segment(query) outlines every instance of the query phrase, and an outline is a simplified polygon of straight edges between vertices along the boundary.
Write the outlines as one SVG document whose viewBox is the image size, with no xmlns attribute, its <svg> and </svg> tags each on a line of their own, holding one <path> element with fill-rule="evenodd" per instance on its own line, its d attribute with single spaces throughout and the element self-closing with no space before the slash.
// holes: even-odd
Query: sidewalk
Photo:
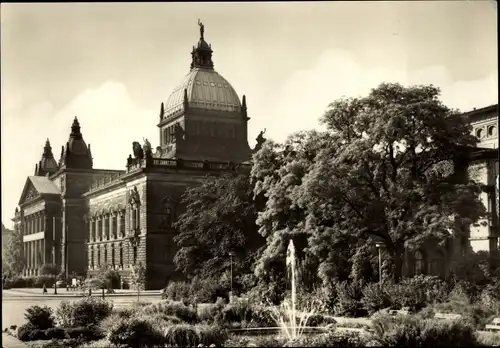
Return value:
<svg viewBox="0 0 500 348">
<path fill-rule="evenodd" d="M 23 342 L 6 333 L 2 333 L 2 347 L 5 348 L 29 348 L 29 346 Z"/>
<path fill-rule="evenodd" d="M 13 289 L 3 290 L 3 293 L 13 296 L 20 296 L 53 297 L 82 297 L 82 291 L 73 291 L 71 290 L 67 291 L 66 288 L 57 288 L 57 294 L 54 294 L 54 289 L 47 289 L 48 291 L 46 295 L 43 296 L 42 289 L 34 288 L 19 288 Z M 104 293 L 106 297 L 127 296 L 137 296 L 137 290 L 129 290 L 115 289 L 113 294 Z M 144 290 L 140 292 L 140 296 L 161 296 L 161 290 Z M 102 296 L 102 290 L 92 290 L 92 296 Z M 85 295 L 88 295 L 88 292 L 85 292 Z"/>
</svg>

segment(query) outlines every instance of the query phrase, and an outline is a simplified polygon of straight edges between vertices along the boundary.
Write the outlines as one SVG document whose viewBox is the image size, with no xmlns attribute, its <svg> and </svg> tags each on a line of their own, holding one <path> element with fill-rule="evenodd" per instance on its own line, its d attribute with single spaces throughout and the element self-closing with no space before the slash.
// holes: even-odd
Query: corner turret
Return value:
<svg viewBox="0 0 500 348">
<path fill-rule="evenodd" d="M 71 127 L 71 131 L 69 139 L 65 146 L 63 146 L 61 153 L 61 158 L 59 162 L 60 166 L 62 167 L 78 169 L 92 169 L 93 165 L 93 161 L 90 149 L 90 144 L 88 147 L 83 139 L 81 131 L 80 125 L 76 116 Z"/>
<path fill-rule="evenodd" d="M 44 151 L 41 159 L 36 166 L 35 172 L 35 176 L 43 176 L 54 173 L 58 170 L 58 165 L 54 157 L 50 143 L 49 139 L 47 139 L 44 147 Z"/>
</svg>

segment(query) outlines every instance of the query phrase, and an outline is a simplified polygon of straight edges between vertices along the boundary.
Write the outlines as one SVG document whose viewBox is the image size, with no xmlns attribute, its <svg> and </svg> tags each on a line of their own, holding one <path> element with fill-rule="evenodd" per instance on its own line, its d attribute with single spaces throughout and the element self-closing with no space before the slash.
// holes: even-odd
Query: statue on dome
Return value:
<svg viewBox="0 0 500 348">
<path fill-rule="evenodd" d="M 204 39 L 204 26 L 202 22 L 201 23 L 200 19 L 198 19 L 198 24 L 200 28 L 200 35 L 201 39 Z"/>
<path fill-rule="evenodd" d="M 133 145 L 133 152 L 136 159 L 141 160 L 144 158 L 144 152 L 139 142 L 135 141 L 134 141 L 132 145 Z"/>
</svg>

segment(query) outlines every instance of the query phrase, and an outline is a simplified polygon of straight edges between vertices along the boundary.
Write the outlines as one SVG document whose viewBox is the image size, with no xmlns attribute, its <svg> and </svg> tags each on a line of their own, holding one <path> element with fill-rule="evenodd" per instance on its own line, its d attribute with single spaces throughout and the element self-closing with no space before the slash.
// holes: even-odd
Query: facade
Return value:
<svg viewBox="0 0 500 348">
<path fill-rule="evenodd" d="M 133 152 L 126 160 L 126 170 L 103 170 L 94 168 L 90 146 L 85 143 L 77 117 L 73 122 L 67 143 L 62 147 L 59 161 L 55 160 L 49 140 L 46 142 L 41 160 L 36 166 L 34 175 L 27 178 L 14 220 L 23 233 L 25 265 L 24 275 L 35 275 L 44 263 L 60 264 L 67 274 L 83 274 L 94 275 L 103 267 L 115 268 L 125 280 L 132 275 L 132 265 L 143 264 L 146 269 L 146 288 L 159 288 L 180 275 L 175 272 L 173 260 L 175 253 L 173 222 L 182 211 L 181 196 L 187 188 L 199 184 L 207 174 L 217 175 L 223 172 L 248 170 L 252 151 L 248 144 L 248 115 L 245 95 L 241 100 L 231 85 L 214 70 L 211 47 L 204 39 L 204 27 L 200 22 L 200 40 L 193 48 L 190 70 L 165 103 L 161 103 L 157 127 L 159 144 L 154 150 L 148 140 L 132 143 Z M 498 143 L 497 126 L 498 104 L 468 113 L 477 135 L 481 142 L 474 156 L 473 167 L 486 185 L 482 199 L 492 214 L 485 227 L 471 228 L 469 241 L 451 240 L 445 249 L 431 246 L 406 257 L 406 274 L 425 273 L 444 274 L 445 265 L 468 244 L 475 250 L 496 250 L 498 246 L 498 186 L 493 185 L 498 178 Z M 257 149 L 264 140 L 261 133 L 258 138 Z"/>
</svg>

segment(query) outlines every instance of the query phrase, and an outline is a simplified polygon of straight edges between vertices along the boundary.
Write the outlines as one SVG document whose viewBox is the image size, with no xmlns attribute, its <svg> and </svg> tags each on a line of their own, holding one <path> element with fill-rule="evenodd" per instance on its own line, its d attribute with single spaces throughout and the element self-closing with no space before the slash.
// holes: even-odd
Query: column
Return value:
<svg viewBox="0 0 500 348">
<path fill-rule="evenodd" d="M 101 231 L 102 239 L 100 240 L 106 240 L 106 216 L 104 215 L 103 214 L 101 223 L 102 233 Z"/>
<path fill-rule="evenodd" d="M 117 229 L 116 234 L 117 234 L 117 238 L 121 238 L 122 237 L 121 232 L 121 212 L 119 211 L 117 211 L 116 217 L 117 221 L 116 225 Z"/>
<path fill-rule="evenodd" d="M 114 230 L 113 225 L 114 217 L 115 213 L 113 212 L 108 215 L 109 217 L 109 225 L 108 223 L 109 229 L 109 233 L 110 239 L 114 239 Z"/>
<path fill-rule="evenodd" d="M 100 229 L 101 229 L 100 218 L 101 217 L 97 216 L 95 222 L 96 235 L 96 239 L 98 242 L 101 238 L 100 239 L 101 234 Z"/>
<path fill-rule="evenodd" d="M 29 242 L 30 246 L 30 259 L 31 271 L 31 275 L 33 275 L 34 268 L 35 264 L 34 263 L 33 252 L 34 250 L 33 241 L 31 241 Z"/>
<path fill-rule="evenodd" d="M 92 239 L 92 235 L 93 219 L 91 218 L 90 217 L 87 221 L 88 235 L 88 239 L 86 239 L 90 242 L 94 241 Z"/>
<path fill-rule="evenodd" d="M 25 256 L 24 254 L 26 266 L 26 275 L 29 275 L 30 267 L 30 257 L 29 242 L 24 242 L 23 244 L 25 251 Z"/>
</svg>

